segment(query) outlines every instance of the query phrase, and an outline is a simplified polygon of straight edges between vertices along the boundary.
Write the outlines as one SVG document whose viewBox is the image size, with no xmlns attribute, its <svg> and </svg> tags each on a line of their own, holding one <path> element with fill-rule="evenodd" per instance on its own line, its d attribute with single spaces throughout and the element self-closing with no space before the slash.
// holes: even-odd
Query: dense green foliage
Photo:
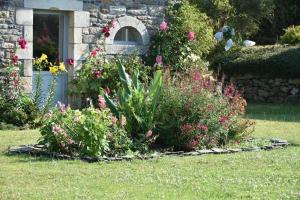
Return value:
<svg viewBox="0 0 300 200">
<path fill-rule="evenodd" d="M 41 143 L 46 145 L 48 150 L 54 152 L 60 152 L 73 155 L 88 156 L 94 156 L 105 155 L 110 156 L 126 154 L 130 147 L 131 142 L 121 124 L 116 122 L 108 109 L 103 108 L 101 110 L 91 107 L 81 110 L 74 110 L 59 103 L 58 107 L 49 112 L 46 117 L 40 130 L 42 136 Z"/>
<path fill-rule="evenodd" d="M 241 51 L 229 52 L 224 55 L 217 57 L 212 64 L 212 66 L 217 67 L 221 64 L 223 72 L 228 75 L 242 75 L 250 73 L 251 74 L 260 76 L 278 78 L 282 77 L 293 78 L 300 78 L 300 69 L 299 65 L 300 61 L 300 47 L 296 46 L 286 47 L 278 45 L 273 46 L 260 46 L 247 48 L 243 48 Z"/>
<path fill-rule="evenodd" d="M 116 104 L 112 101 L 106 93 L 105 98 L 108 106 L 115 115 L 120 119 L 124 115 L 126 119 L 126 123 L 125 127 L 127 132 L 130 134 L 136 145 L 138 150 L 144 153 L 148 150 L 148 146 L 153 138 L 152 130 L 155 126 L 155 122 L 154 115 L 159 102 L 162 84 L 162 70 L 157 70 L 149 87 L 145 88 L 143 84 L 139 80 L 140 76 L 137 70 L 132 77 L 132 78 L 128 75 L 122 63 L 120 61 L 119 66 L 119 77 L 121 81 L 121 88 L 119 89 L 117 97 L 118 101 Z"/>
<path fill-rule="evenodd" d="M 289 28 L 285 29 L 285 34 L 279 39 L 281 39 L 281 43 L 286 44 L 291 44 L 293 45 L 300 44 L 300 25 L 299 26 L 295 26 L 287 27 Z"/>
<path fill-rule="evenodd" d="M 210 20 L 205 13 L 199 12 L 195 6 L 189 4 L 188 1 L 184 0 L 180 4 L 176 4 L 168 9 L 167 28 L 158 32 L 153 38 L 149 51 L 147 55 L 147 59 L 150 65 L 154 64 L 157 56 L 162 56 L 163 64 L 177 71 L 185 71 L 189 68 L 191 63 L 199 63 L 199 68 L 204 66 L 204 59 L 214 45 L 213 30 Z M 196 37 L 188 37 L 189 33 Z"/>
</svg>

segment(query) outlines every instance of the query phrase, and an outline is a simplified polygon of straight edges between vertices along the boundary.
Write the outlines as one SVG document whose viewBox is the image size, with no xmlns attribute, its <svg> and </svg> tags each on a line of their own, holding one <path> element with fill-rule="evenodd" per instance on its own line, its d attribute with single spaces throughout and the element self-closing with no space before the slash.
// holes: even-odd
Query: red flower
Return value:
<svg viewBox="0 0 300 200">
<path fill-rule="evenodd" d="M 26 49 L 28 44 L 26 40 L 24 38 L 20 38 L 18 41 L 18 43 L 21 48 L 22 49 Z"/>
<path fill-rule="evenodd" d="M 226 87 L 224 90 L 224 95 L 228 98 L 230 98 L 234 96 L 235 91 L 236 91 L 234 86 L 232 85 L 234 84 L 231 84 L 227 86 Z"/>
<path fill-rule="evenodd" d="M 68 58 L 67 60 L 67 64 L 70 65 L 74 65 L 74 60 L 72 58 Z"/>
<path fill-rule="evenodd" d="M 12 54 L 11 56 L 11 60 L 13 64 L 16 64 L 18 61 L 18 56 L 16 54 Z"/>
<path fill-rule="evenodd" d="M 104 90 L 105 93 L 108 94 L 110 93 L 110 90 L 107 86 Z"/>
<path fill-rule="evenodd" d="M 103 27 L 102 32 L 103 33 L 105 37 L 109 37 L 110 35 L 110 27 L 107 25 Z"/>
<path fill-rule="evenodd" d="M 102 74 L 101 71 L 98 70 L 94 72 L 94 74 L 97 79 L 101 78 Z"/>
</svg>

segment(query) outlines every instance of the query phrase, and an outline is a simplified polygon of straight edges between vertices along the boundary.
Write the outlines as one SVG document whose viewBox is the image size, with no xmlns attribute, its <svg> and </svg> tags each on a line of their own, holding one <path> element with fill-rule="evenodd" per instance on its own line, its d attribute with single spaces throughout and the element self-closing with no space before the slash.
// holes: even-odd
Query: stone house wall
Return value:
<svg viewBox="0 0 300 200">
<path fill-rule="evenodd" d="M 246 99 L 257 102 L 280 103 L 300 103 L 300 79 L 278 78 L 267 78 L 254 76 L 250 74 L 242 76 L 231 77 L 230 82 L 234 84 L 243 94 Z"/>
<path fill-rule="evenodd" d="M 80 68 L 88 53 L 91 49 L 95 47 L 97 39 L 100 35 L 102 27 L 108 22 L 116 18 L 118 22 L 116 29 L 112 31 L 111 37 L 106 40 L 108 44 L 107 50 L 108 54 L 126 54 L 134 52 L 137 48 L 142 54 L 147 49 L 151 35 L 157 31 L 160 23 L 164 20 L 167 0 L 49 0 L 45 1 L 41 0 L 0 0 L 0 67 L 3 66 L 1 63 L 10 58 L 10 52 L 17 46 L 17 42 L 20 37 L 24 37 L 28 42 L 28 49 L 24 50 L 18 50 L 17 54 L 23 66 L 21 71 L 26 93 L 31 93 L 32 89 L 33 39 L 33 13 L 36 10 L 62 11 L 68 13 L 69 22 L 68 27 L 68 58 L 74 58 L 74 67 L 68 70 L 68 75 L 72 78 L 76 70 Z M 142 46 L 130 46 L 114 45 L 113 40 L 118 30 L 126 26 L 133 26 L 141 34 L 143 41 Z"/>
</svg>

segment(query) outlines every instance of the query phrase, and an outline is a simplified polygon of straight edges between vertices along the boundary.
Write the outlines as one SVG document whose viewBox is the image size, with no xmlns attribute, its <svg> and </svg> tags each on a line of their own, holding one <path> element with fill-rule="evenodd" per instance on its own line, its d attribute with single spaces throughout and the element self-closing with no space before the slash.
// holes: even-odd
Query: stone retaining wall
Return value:
<svg viewBox="0 0 300 200">
<path fill-rule="evenodd" d="M 244 95 L 247 100 L 251 100 L 257 102 L 283 103 L 300 103 L 300 79 L 276 78 L 266 78 L 253 76 L 248 74 L 243 76 L 235 77 L 231 77 L 230 80 Z"/>
</svg>

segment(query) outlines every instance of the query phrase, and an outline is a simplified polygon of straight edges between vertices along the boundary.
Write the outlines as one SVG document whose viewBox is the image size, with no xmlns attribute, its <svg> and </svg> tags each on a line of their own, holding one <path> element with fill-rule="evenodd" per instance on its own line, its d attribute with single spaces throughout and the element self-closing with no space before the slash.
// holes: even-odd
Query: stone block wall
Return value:
<svg viewBox="0 0 300 200">
<path fill-rule="evenodd" d="M 257 102 L 280 103 L 300 103 L 300 79 L 278 78 L 268 78 L 253 76 L 249 74 L 248 75 L 232 77 L 230 78 L 230 82 L 234 84 L 243 94 L 246 99 Z"/>
<path fill-rule="evenodd" d="M 134 24 L 138 27 L 134 27 L 142 34 L 143 42 L 142 46 L 146 46 L 149 42 L 151 35 L 157 31 L 160 23 L 164 20 L 167 0 L 49 0 L 45 1 L 37 0 L 0 0 L 0 68 L 6 60 L 10 58 L 10 52 L 18 46 L 18 39 L 22 37 L 28 41 L 28 50 L 18 50 L 17 54 L 24 67 L 21 70 L 21 74 L 25 87 L 26 93 L 31 93 L 32 87 L 32 62 L 33 52 L 32 48 L 33 26 L 33 13 L 35 9 L 56 10 L 67 12 L 69 17 L 68 50 L 68 58 L 74 58 L 75 63 L 73 68 L 69 70 L 69 77 L 73 76 L 75 71 L 81 67 L 82 62 L 85 58 L 88 50 L 93 50 L 99 37 L 103 26 L 113 19 L 118 19 L 122 18 L 124 24 Z M 111 46 L 109 54 L 116 50 L 130 51 L 135 49 L 140 49 L 140 47 L 123 48 L 125 47 L 115 46 Z M 122 28 L 120 19 L 118 28 Z M 66 2 L 70 3 L 69 6 Z M 130 20 L 124 23 L 128 19 Z"/>
<path fill-rule="evenodd" d="M 84 0 L 84 10 L 90 12 L 90 26 L 83 29 L 83 43 L 90 45 L 90 48 L 93 48 L 101 32 L 102 27 L 106 24 L 113 19 L 117 19 L 122 17 L 127 16 L 133 17 L 141 21 L 145 26 L 150 36 L 154 34 L 158 29 L 159 25 L 164 19 L 167 0 Z"/>
</svg>

